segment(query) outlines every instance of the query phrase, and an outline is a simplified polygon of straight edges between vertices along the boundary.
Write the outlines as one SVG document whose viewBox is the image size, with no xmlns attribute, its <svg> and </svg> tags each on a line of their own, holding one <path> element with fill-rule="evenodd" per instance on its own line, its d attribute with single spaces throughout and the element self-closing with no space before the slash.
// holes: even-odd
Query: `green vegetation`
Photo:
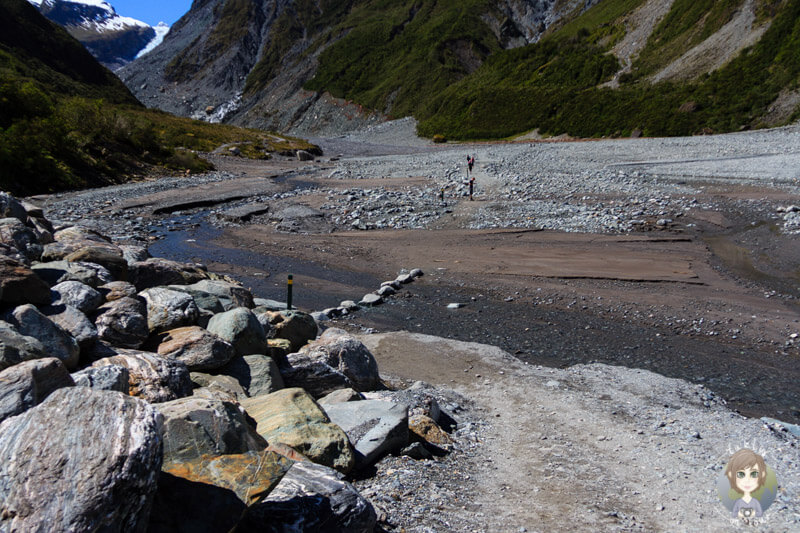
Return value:
<svg viewBox="0 0 800 533">
<path fill-rule="evenodd" d="M 450 86 L 434 99 L 416 110 L 420 134 L 427 136 L 441 134 L 453 139 L 502 138 L 537 128 L 542 132 L 556 135 L 563 133 L 582 137 L 625 136 L 638 127 L 647 135 L 681 135 L 731 131 L 760 126 L 759 118 L 783 89 L 799 87 L 800 77 L 800 1 L 787 2 L 777 13 L 769 29 L 759 43 L 745 51 L 727 66 L 694 82 L 677 84 L 663 83 L 652 85 L 636 76 L 630 77 L 617 89 L 599 88 L 598 84 L 614 72 L 613 59 L 596 42 L 596 36 L 585 30 L 576 32 L 574 37 L 565 38 L 558 32 L 539 43 L 517 50 L 500 52 L 489 58 L 472 76 Z M 703 22 L 694 27 L 684 19 L 675 19 L 676 31 L 661 29 L 647 46 L 649 50 L 664 50 L 665 43 L 676 43 L 695 30 L 700 35 L 726 23 L 733 2 L 707 2 L 705 13 L 692 11 L 691 19 Z M 650 55 L 644 55 L 641 69 L 648 70 Z M 572 32 L 571 26 L 565 26 L 565 31 Z"/>
<path fill-rule="evenodd" d="M 293 149 L 315 149 L 307 142 L 259 131 L 194 121 L 143 108 L 114 75 L 97 63 L 80 44 L 59 27 L 49 22 L 24 0 L 0 0 L 0 10 L 8 9 L 12 18 L 0 18 L 0 188 L 18 196 L 117 183 L 161 169 L 196 172 L 210 169 L 210 164 L 197 156 L 196 151 L 211 151 L 224 144 L 237 144 L 245 157 L 268 157 L 268 153 Z"/>
<path fill-rule="evenodd" d="M 393 116 L 413 114 L 419 106 L 467 75 L 492 53 L 501 50 L 494 35 L 480 17 L 490 10 L 487 0 L 466 0 L 456 3 L 427 0 L 368 0 L 353 7 L 346 19 L 329 34 L 329 38 L 342 37 L 322 53 L 316 76 L 305 87 L 312 90 L 327 90 L 335 96 L 345 98 L 374 109 L 390 109 Z"/>
</svg>

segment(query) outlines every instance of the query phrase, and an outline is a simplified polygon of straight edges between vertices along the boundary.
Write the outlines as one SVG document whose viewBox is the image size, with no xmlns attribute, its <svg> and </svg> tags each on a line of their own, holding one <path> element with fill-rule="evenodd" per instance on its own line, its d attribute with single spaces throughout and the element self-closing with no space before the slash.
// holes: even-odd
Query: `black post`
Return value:
<svg viewBox="0 0 800 533">
<path fill-rule="evenodd" d="M 292 301 L 293 279 L 293 275 L 289 273 L 288 277 L 287 288 L 287 310 L 291 310 L 292 308 Z"/>
</svg>

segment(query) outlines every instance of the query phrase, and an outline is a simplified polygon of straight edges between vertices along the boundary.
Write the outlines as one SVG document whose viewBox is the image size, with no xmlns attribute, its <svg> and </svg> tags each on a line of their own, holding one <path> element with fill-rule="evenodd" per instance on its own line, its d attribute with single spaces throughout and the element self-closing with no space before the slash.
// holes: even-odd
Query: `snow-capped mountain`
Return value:
<svg viewBox="0 0 800 533">
<path fill-rule="evenodd" d="M 46 17 L 62 26 L 77 39 L 103 64 L 113 70 L 118 69 L 134 59 L 155 48 L 169 31 L 169 27 L 162 23 L 154 28 L 144 22 L 128 17 L 118 15 L 112 5 L 102 0 L 27 0 L 32 4 Z"/>
</svg>

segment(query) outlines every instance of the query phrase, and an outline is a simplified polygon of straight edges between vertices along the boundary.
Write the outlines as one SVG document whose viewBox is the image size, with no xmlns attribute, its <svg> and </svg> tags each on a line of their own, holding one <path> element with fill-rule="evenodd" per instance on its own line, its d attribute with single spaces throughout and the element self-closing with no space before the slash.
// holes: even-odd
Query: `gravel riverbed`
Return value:
<svg viewBox="0 0 800 533">
<path fill-rule="evenodd" d="M 734 413 L 730 405 L 779 416 L 786 422 L 800 422 L 794 373 L 799 345 L 800 245 L 800 126 L 727 135 L 684 138 L 434 145 L 414 137 L 412 120 L 376 125 L 361 134 L 315 140 L 326 152 L 317 162 L 293 164 L 290 169 L 253 171 L 229 157 L 212 173 L 36 198 L 52 221 L 85 224 L 117 239 L 151 244 L 173 234 L 191 240 L 193 228 L 204 224 L 236 237 L 252 228 L 253 240 L 234 244 L 253 253 L 291 256 L 300 262 L 316 258 L 310 251 L 339 268 L 361 273 L 393 264 L 395 271 L 431 256 L 430 248 L 410 257 L 403 251 L 417 240 L 453 239 L 505 228 L 587 235 L 576 247 L 601 239 L 646 237 L 651 245 L 687 241 L 688 269 L 700 272 L 699 284 L 562 277 L 540 273 L 485 284 L 452 261 L 385 305 L 331 322 L 357 332 L 403 329 L 498 345 L 517 358 L 483 345 L 452 344 L 427 352 L 432 341 L 399 337 L 405 355 L 420 354 L 419 362 L 393 361 L 395 351 L 382 349 L 380 337 L 366 336 L 389 377 L 408 384 L 419 379 L 436 386 L 432 393 L 456 422 L 452 453 L 426 461 L 389 456 L 355 485 L 378 509 L 384 531 L 548 531 L 562 529 L 617 531 L 729 531 L 733 527 L 716 497 L 715 482 L 729 453 L 746 444 L 761 449 L 779 476 L 781 489 L 767 521 L 755 530 L 790 531 L 799 529 L 800 456 L 796 438 L 785 427 Z M 187 207 L 154 215 L 163 194 L 171 199 L 226 188 L 242 189 L 239 197 L 218 205 Z M 368 249 L 348 264 L 325 234 L 346 238 L 354 229 L 356 246 L 370 233 L 387 237 L 387 248 Z M 224 212 L 251 204 L 268 204 L 269 212 L 234 222 Z M 468 201 L 466 155 L 475 155 L 476 201 Z M 611 473 L 619 479 L 612 494 L 599 481 Z M 465 243 L 463 255 L 494 253 Z M 451 301 L 465 302 L 466 307 L 453 313 L 443 309 Z M 749 379 L 747 356 L 762 363 Z M 409 238 L 390 241 L 389 229 Z M 532 243 L 505 249 L 521 254 Z M 731 285 L 705 285 L 718 278 Z"/>
</svg>

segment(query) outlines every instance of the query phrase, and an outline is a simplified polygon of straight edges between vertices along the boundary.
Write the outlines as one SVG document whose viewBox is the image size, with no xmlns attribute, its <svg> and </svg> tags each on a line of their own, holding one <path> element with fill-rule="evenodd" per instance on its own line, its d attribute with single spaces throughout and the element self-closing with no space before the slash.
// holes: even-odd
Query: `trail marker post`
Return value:
<svg viewBox="0 0 800 533">
<path fill-rule="evenodd" d="M 287 310 L 291 310 L 292 308 L 293 285 L 293 275 L 289 273 L 287 283 Z"/>
</svg>

